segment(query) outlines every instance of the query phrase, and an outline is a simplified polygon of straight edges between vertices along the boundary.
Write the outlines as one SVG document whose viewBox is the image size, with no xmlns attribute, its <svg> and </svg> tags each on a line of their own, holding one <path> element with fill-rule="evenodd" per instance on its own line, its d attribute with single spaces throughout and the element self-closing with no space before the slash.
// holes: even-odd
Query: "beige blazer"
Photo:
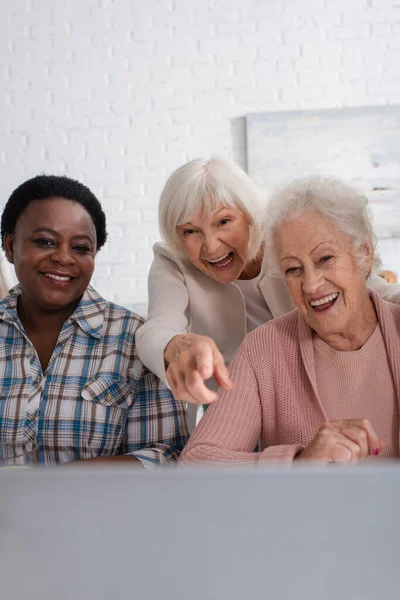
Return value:
<svg viewBox="0 0 400 600">
<path fill-rule="evenodd" d="M 222 284 L 210 279 L 195 267 L 185 257 L 177 258 L 164 244 L 156 243 L 153 248 L 155 257 L 150 269 L 148 284 L 149 300 L 148 321 L 136 331 L 136 347 L 139 356 L 144 365 L 166 383 L 165 369 L 163 355 L 166 345 L 175 334 L 186 332 L 192 332 L 213 338 L 228 365 L 246 334 L 246 305 L 243 293 L 235 283 Z M 272 277 L 264 272 L 260 279 L 258 286 L 274 318 L 293 310 L 295 307 L 284 280 Z M 380 296 L 386 300 L 400 304 L 400 284 L 388 284 L 381 277 L 373 276 L 368 286 L 378 292 Z"/>
</svg>

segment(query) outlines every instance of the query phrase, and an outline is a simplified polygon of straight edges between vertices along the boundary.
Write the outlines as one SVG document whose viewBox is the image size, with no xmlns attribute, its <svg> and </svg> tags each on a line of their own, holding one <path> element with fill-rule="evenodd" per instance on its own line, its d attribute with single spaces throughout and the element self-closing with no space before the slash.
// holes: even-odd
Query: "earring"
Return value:
<svg viewBox="0 0 400 600">
<path fill-rule="evenodd" d="M 366 280 L 368 281 L 371 280 L 371 273 L 369 272 L 366 276 Z"/>
</svg>

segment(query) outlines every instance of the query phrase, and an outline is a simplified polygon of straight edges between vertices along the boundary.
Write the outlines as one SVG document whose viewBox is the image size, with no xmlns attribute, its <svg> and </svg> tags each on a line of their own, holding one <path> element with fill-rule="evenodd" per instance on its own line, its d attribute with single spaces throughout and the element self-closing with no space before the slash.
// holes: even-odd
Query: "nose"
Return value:
<svg viewBox="0 0 400 600">
<path fill-rule="evenodd" d="M 75 258 L 72 253 L 69 244 L 59 244 L 54 250 L 51 256 L 51 260 L 58 263 L 63 266 L 71 265 L 75 263 Z"/>
<path fill-rule="evenodd" d="M 204 234 L 203 237 L 203 247 L 205 251 L 209 256 L 213 256 L 218 250 L 220 246 L 220 241 L 215 234 L 211 233 L 212 234 Z"/>
<path fill-rule="evenodd" d="M 323 275 L 320 270 L 314 267 L 304 268 L 303 281 L 303 291 L 307 294 L 311 295 L 315 294 L 324 283 L 324 279 Z"/>
</svg>

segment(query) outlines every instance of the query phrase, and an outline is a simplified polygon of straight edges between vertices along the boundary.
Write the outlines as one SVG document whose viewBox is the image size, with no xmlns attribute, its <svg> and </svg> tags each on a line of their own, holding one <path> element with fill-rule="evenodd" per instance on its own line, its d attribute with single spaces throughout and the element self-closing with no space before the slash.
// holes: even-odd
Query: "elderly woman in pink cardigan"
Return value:
<svg viewBox="0 0 400 600">
<path fill-rule="evenodd" d="M 257 328 L 246 337 L 230 366 L 230 376 L 235 386 L 232 391 L 221 391 L 219 401 L 211 406 L 193 434 L 181 457 L 183 464 L 215 461 L 234 464 L 263 465 L 308 460 L 343 463 L 399 458 L 400 339 L 400 307 L 383 300 L 365 286 L 372 270 L 379 265 L 366 199 L 361 193 L 337 180 L 313 177 L 298 180 L 279 191 L 269 204 L 265 245 L 269 271 L 283 277 L 297 309 Z M 259 452 L 253 452 L 258 442 Z"/>
</svg>

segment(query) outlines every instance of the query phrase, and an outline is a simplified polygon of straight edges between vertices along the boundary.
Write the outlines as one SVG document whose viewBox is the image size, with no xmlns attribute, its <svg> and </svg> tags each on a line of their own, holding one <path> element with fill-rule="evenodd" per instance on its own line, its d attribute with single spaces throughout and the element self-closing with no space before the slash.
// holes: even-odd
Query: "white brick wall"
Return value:
<svg viewBox="0 0 400 600">
<path fill-rule="evenodd" d="M 158 237 L 156 210 L 159 193 L 168 174 L 180 164 L 199 155 L 223 154 L 244 165 L 243 115 L 250 112 L 393 103 L 400 103 L 400 0 L 136 0 L 0 0 L 0 201 L 2 205 L 16 185 L 40 172 L 63 173 L 84 181 L 100 197 L 108 217 L 110 240 L 99 254 L 94 282 L 99 291 L 115 301 L 142 311 L 146 300 L 146 277 L 152 255 L 151 246 Z M 385 265 L 397 270 L 397 241 L 381 244 Z"/>
</svg>

